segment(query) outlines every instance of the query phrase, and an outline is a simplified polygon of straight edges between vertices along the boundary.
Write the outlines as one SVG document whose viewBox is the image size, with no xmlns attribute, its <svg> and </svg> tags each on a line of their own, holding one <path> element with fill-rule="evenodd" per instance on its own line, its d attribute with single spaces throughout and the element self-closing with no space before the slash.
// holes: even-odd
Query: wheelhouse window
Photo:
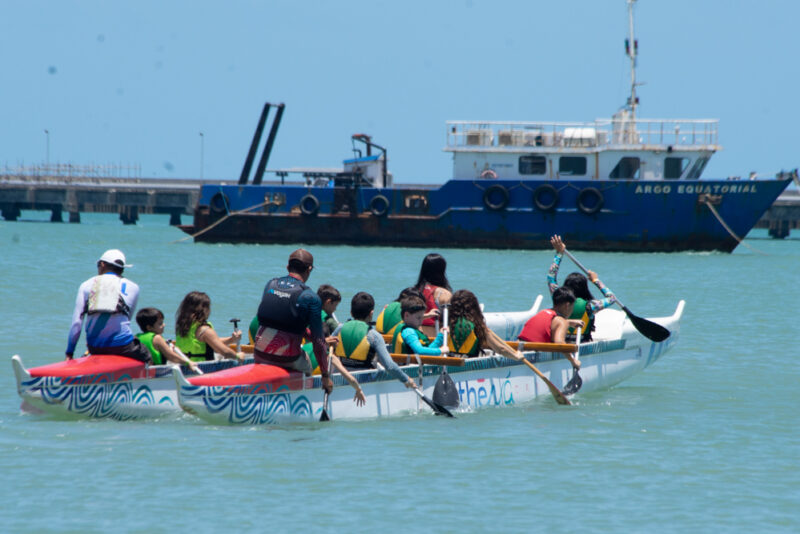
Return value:
<svg viewBox="0 0 800 534">
<path fill-rule="evenodd" d="M 546 160 L 545 156 L 529 155 L 519 157 L 519 174 L 524 175 L 542 175 L 546 174 Z"/>
<path fill-rule="evenodd" d="M 695 163 L 690 170 L 686 177 L 687 180 L 691 180 L 698 179 L 702 173 L 705 167 L 709 160 L 709 158 L 701 157 Z"/>
<path fill-rule="evenodd" d="M 610 178 L 623 179 L 639 179 L 640 159 L 635 157 L 622 157 L 609 176 Z"/>
<path fill-rule="evenodd" d="M 683 174 L 687 167 L 689 162 L 689 158 L 671 157 L 666 157 L 664 161 L 664 179 L 679 179 Z"/>
<path fill-rule="evenodd" d="M 559 174 L 567 176 L 579 176 L 586 175 L 587 167 L 587 161 L 586 157 L 563 156 L 559 160 Z"/>
</svg>

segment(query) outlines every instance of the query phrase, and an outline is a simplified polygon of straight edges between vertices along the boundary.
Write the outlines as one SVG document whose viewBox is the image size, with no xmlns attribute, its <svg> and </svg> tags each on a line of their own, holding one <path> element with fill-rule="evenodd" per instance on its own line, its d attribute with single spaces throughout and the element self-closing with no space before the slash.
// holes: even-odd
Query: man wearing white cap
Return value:
<svg viewBox="0 0 800 534">
<path fill-rule="evenodd" d="M 123 253 L 115 248 L 105 252 L 97 262 L 97 275 L 81 284 L 77 296 L 66 352 L 66 359 L 72 359 L 80 334 L 83 321 L 86 315 L 86 340 L 90 354 L 111 354 L 124 356 L 151 363 L 150 353 L 134 336 L 130 326 L 130 320 L 135 310 L 139 293 L 138 285 L 122 276 L 124 268 L 133 266 L 127 264 Z"/>
</svg>

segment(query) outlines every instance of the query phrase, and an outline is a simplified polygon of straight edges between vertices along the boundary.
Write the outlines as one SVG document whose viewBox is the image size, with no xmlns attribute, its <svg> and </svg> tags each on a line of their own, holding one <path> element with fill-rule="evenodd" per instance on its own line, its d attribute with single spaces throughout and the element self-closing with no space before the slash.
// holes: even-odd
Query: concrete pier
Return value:
<svg viewBox="0 0 800 534">
<path fill-rule="evenodd" d="M 7 222 L 19 219 L 22 210 L 50 210 L 52 222 L 63 222 L 66 211 L 70 223 L 80 223 L 80 212 L 118 213 L 123 224 L 135 224 L 142 213 L 168 214 L 170 225 L 181 225 L 181 215 L 193 215 L 201 185 L 212 183 L 235 183 L 235 181 L 223 181 L 180 179 L 111 178 L 76 176 L 32 176 L 0 174 L 0 214 Z"/>
<path fill-rule="evenodd" d="M 790 229 L 796 229 L 800 228 L 800 190 L 796 189 L 786 189 L 778 198 L 757 223 L 755 228 L 767 228 L 771 237 L 782 239 L 790 235 Z"/>
</svg>

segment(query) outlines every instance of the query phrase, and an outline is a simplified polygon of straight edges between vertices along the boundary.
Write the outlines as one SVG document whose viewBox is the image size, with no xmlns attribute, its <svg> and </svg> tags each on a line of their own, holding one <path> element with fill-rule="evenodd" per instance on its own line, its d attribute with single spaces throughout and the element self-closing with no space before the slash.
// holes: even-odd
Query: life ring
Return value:
<svg viewBox="0 0 800 534">
<path fill-rule="evenodd" d="M 389 210 L 390 206 L 389 199 L 385 196 L 379 194 L 372 198 L 369 204 L 369 209 L 372 214 L 377 217 L 381 217 L 387 214 Z"/>
<path fill-rule="evenodd" d="M 498 177 L 497 173 L 494 171 L 490 169 L 486 169 L 480 174 L 480 178 L 483 179 L 497 179 Z"/>
<path fill-rule="evenodd" d="M 604 202 L 604 198 L 602 192 L 593 187 L 589 187 L 580 191 L 577 197 L 577 206 L 580 211 L 588 215 L 595 214 L 602 209 Z"/>
<path fill-rule="evenodd" d="M 225 194 L 221 192 L 216 192 L 210 199 L 209 204 L 209 208 L 212 213 L 219 214 L 228 213 L 230 204 L 229 199 Z"/>
<path fill-rule="evenodd" d="M 543 184 L 536 188 L 533 193 L 533 201 L 537 210 L 546 212 L 551 211 L 556 207 L 559 201 L 559 194 L 557 189 L 553 185 L 547 184 Z M 548 202 L 546 199 L 552 199 Z"/>
<path fill-rule="evenodd" d="M 306 216 L 311 216 L 316 215 L 319 209 L 320 205 L 319 201 L 313 194 L 309 193 L 302 197 L 299 204 L 300 208 L 302 214 Z"/>
<path fill-rule="evenodd" d="M 509 194 L 507 189 L 503 185 L 495 184 L 489 187 L 484 191 L 483 198 L 483 202 L 487 208 L 493 211 L 499 211 L 504 209 L 507 205 L 509 201 Z"/>
</svg>

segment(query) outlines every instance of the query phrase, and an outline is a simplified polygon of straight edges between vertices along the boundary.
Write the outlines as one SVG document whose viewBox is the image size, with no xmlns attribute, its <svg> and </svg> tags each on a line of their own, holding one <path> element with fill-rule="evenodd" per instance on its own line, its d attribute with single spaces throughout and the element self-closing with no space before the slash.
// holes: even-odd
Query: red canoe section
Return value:
<svg viewBox="0 0 800 534">
<path fill-rule="evenodd" d="M 291 372 L 276 366 L 261 364 L 250 364 L 231 368 L 216 372 L 188 378 L 191 384 L 197 386 L 239 386 L 270 385 L 274 388 L 286 384 L 292 389 L 302 387 L 302 374 L 298 372 Z"/>
<path fill-rule="evenodd" d="M 105 375 L 106 380 L 116 380 L 121 377 L 140 378 L 145 375 L 145 364 L 137 360 L 117 355 L 91 355 L 91 356 L 62 361 L 55 363 L 29 369 L 28 372 L 35 377 L 75 377 L 91 375 Z"/>
</svg>

